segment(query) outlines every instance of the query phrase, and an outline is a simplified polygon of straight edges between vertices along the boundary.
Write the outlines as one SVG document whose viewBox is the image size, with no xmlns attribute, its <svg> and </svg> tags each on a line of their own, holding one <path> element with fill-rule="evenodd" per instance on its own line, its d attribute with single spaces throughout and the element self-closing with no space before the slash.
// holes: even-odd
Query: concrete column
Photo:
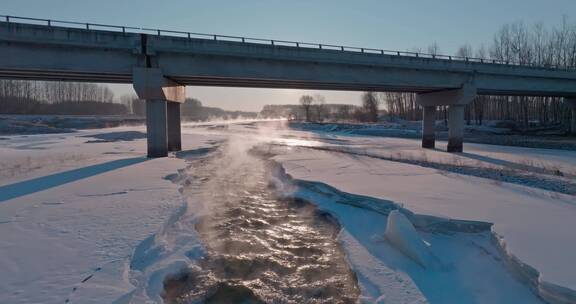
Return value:
<svg viewBox="0 0 576 304">
<path fill-rule="evenodd" d="M 167 102 L 167 119 L 168 147 L 168 151 L 181 151 L 181 122 L 180 103 L 172 102 Z"/>
<path fill-rule="evenodd" d="M 180 113 L 180 103 L 185 102 L 185 86 L 178 84 L 171 80 L 164 77 L 161 69 L 157 68 L 142 68 L 138 67 L 133 69 L 133 86 L 140 99 L 146 100 L 147 118 L 147 129 L 148 157 L 166 157 L 169 151 L 175 151 L 181 150 Z"/>
<path fill-rule="evenodd" d="M 449 152 L 462 152 L 463 146 L 464 120 L 464 106 L 473 101 L 477 93 L 477 89 L 472 80 L 463 84 L 461 88 L 457 89 L 450 89 L 418 94 L 415 101 L 420 105 L 424 107 L 424 116 L 426 116 L 427 107 L 445 106 L 449 106 L 449 138 L 447 150 Z M 425 147 L 425 139 L 430 133 L 423 130 L 423 147 Z M 424 124 L 426 124 L 426 117 L 424 119 Z M 422 129 L 426 129 L 426 125 L 424 125 Z"/>
<path fill-rule="evenodd" d="M 422 133 L 422 148 L 431 148 L 431 149 L 435 148 L 435 133 L 436 111 L 436 106 L 424 106 L 423 109 Z"/>
<path fill-rule="evenodd" d="M 146 100 L 146 117 L 147 135 L 148 157 L 163 157 L 167 156 L 168 152 L 167 127 L 167 106 L 165 100 L 160 100 L 155 99 L 151 100 Z"/>
<path fill-rule="evenodd" d="M 449 105 L 449 115 L 448 126 L 449 130 L 447 152 L 462 152 L 463 150 L 464 121 L 464 105 L 458 105 Z"/>
</svg>

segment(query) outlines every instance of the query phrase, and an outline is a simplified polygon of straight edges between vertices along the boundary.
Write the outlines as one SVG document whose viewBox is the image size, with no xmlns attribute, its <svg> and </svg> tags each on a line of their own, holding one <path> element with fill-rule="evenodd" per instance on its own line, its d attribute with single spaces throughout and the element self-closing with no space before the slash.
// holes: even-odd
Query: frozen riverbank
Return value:
<svg viewBox="0 0 576 304">
<path fill-rule="evenodd" d="M 44 134 L 63 133 L 74 132 L 80 129 L 89 129 L 108 128 L 112 127 L 141 125 L 145 124 L 145 119 L 142 117 L 123 115 L 100 115 L 96 116 L 82 115 L 14 115 L 2 114 L 0 117 L 0 135 Z"/>
<path fill-rule="evenodd" d="M 284 188 L 290 189 L 288 195 L 313 202 L 321 209 L 333 214 L 343 226 L 339 238 L 346 251 L 349 262 L 357 273 L 362 291 L 362 303 L 543 303 L 528 287 L 520 282 L 507 270 L 503 256 L 491 240 L 490 226 L 485 223 L 455 220 L 418 215 L 391 201 L 381 200 L 341 192 L 323 183 L 294 180 L 280 167 L 277 173 L 277 177 Z M 419 230 L 417 237 L 422 239 L 424 254 L 430 256 L 425 264 L 418 263 L 393 243 L 385 238 L 384 231 L 389 230 L 389 218 L 392 210 L 401 210 Z"/>
<path fill-rule="evenodd" d="M 143 131 L 129 128 L 53 135 L 15 136 L 0 142 L 1 163 L 4 168 L 16 166 L 18 169 L 0 179 L 0 239 L 0 303 L 112 303 L 134 288 L 127 275 L 134 248 L 144 239 L 158 231 L 172 214 L 184 204 L 177 185 L 163 178 L 185 166 L 184 161 L 177 158 L 145 159 L 145 140 L 85 143 L 97 139 L 82 136 L 122 131 Z M 186 148 L 192 150 L 212 146 L 204 136 L 185 135 Z"/>
<path fill-rule="evenodd" d="M 537 269 L 541 274 L 536 273 L 532 278 L 542 285 L 550 284 L 575 289 L 572 247 L 576 240 L 573 233 L 576 211 L 569 197 L 556 196 L 544 191 L 502 183 L 494 183 L 484 179 L 447 173 L 433 169 L 401 163 L 342 153 L 303 148 L 291 148 L 290 152 L 276 157 L 290 175 L 297 179 L 322 182 L 346 192 L 391 200 L 416 213 L 437 216 L 494 223 L 494 231 L 506 241 L 506 249 L 520 261 Z M 552 253 L 549 248 L 556 248 Z"/>
<path fill-rule="evenodd" d="M 13 303 L 43 302 L 48 303 L 123 303 L 160 302 L 166 277 L 171 277 L 192 265 L 207 253 L 195 229 L 197 216 L 205 215 L 204 202 L 241 198 L 256 200 L 245 209 L 271 207 L 258 204 L 260 196 L 248 191 L 226 196 L 222 189 L 232 188 L 234 178 L 221 175 L 220 182 L 230 181 L 227 187 L 220 185 L 209 166 L 202 172 L 202 164 L 185 162 L 182 158 L 195 158 L 214 153 L 230 137 L 244 148 L 259 145 L 262 155 L 273 158 L 292 177 L 283 176 L 278 186 L 281 193 L 311 202 L 336 217 L 343 228 L 337 239 L 345 249 L 347 262 L 357 275 L 364 303 L 403 303 L 409 300 L 424 303 L 536 303 L 540 301 L 529 288 L 531 282 L 521 282 L 506 269 L 506 256 L 495 247 L 485 222 L 494 223 L 494 231 L 506 241 L 506 249 L 521 261 L 537 269 L 536 283 L 573 287 L 572 247 L 576 216 L 572 196 L 527 185 L 516 184 L 419 165 L 420 161 L 452 166 L 468 166 L 498 170 L 505 168 L 569 181 L 576 168 L 574 152 L 468 144 L 467 155 L 455 155 L 436 150 L 422 152 L 416 140 L 357 136 L 338 136 L 334 134 L 291 130 L 280 123 L 243 122 L 238 124 L 204 125 L 183 129 L 184 152 L 168 158 L 149 160 L 142 157 L 146 150 L 141 128 L 134 127 L 29 136 L 10 136 L 0 142 L 1 165 L 12 173 L 0 176 L 0 226 L 8 232 L 0 235 L 0 266 L 8 271 L 0 276 L 0 299 Z M 433 228 L 416 218 L 409 217 L 436 261 L 424 268 L 389 243 L 384 236 L 391 206 L 401 206 L 413 213 L 470 221 L 441 222 Z M 233 158 L 215 163 L 223 173 L 234 165 Z M 247 218 L 247 228 L 264 223 Z M 240 169 L 248 175 L 236 181 L 249 182 L 249 170 Z M 381 158 L 351 153 L 347 151 L 376 155 Z M 239 150 L 232 149 L 232 156 L 240 156 Z M 561 171 L 563 176 L 554 175 L 555 170 Z"/>
<path fill-rule="evenodd" d="M 494 145 L 513 146 L 535 148 L 569 150 L 573 151 L 576 150 L 576 138 L 573 136 L 567 136 L 559 125 L 522 131 L 516 130 L 514 122 L 500 121 L 489 121 L 482 125 L 466 125 L 464 129 L 464 138 L 465 142 Z M 289 125 L 294 129 L 323 133 L 331 133 L 337 135 L 366 136 L 398 138 L 421 139 L 421 121 L 405 121 L 399 120 L 395 122 L 383 122 L 376 124 L 325 123 L 311 123 L 293 122 Z M 436 138 L 445 141 L 448 137 L 447 126 L 439 121 L 436 124 Z"/>
</svg>

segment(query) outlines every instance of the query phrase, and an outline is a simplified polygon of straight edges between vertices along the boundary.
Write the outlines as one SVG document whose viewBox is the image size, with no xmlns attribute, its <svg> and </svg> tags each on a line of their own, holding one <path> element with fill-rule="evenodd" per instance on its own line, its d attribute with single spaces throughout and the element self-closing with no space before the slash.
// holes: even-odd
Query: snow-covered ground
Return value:
<svg viewBox="0 0 576 304">
<path fill-rule="evenodd" d="M 339 238 L 348 256 L 349 262 L 357 274 L 362 291 L 363 303 L 543 303 L 530 290 L 527 286 L 522 284 L 504 267 L 503 258 L 491 241 L 490 232 L 465 233 L 447 230 L 442 233 L 421 232 L 410 235 L 390 231 L 390 216 L 364 208 L 356 208 L 358 204 L 366 206 L 376 204 L 381 205 L 393 203 L 384 201 L 369 201 L 364 197 L 340 193 L 327 185 L 303 182 L 292 195 L 315 202 L 320 208 L 333 214 L 343 226 Z M 403 241 L 422 244 L 411 250 L 407 250 L 414 246 L 403 244 Z M 391 238 L 387 234 L 397 235 Z M 339 204 L 334 203 L 335 197 Z"/>
<path fill-rule="evenodd" d="M 118 126 L 132 126 L 144 124 L 145 118 L 127 115 L 22 115 L 0 114 L 0 135 L 38 134 L 62 133 L 73 132 L 78 129 L 89 129 L 106 128 Z"/>
<path fill-rule="evenodd" d="M 0 270 L 0 303 L 111 303 L 134 288 L 128 276 L 130 260 L 136 246 L 143 240 L 160 230 L 164 224 L 184 203 L 176 184 L 163 178 L 186 166 L 184 161 L 175 157 L 156 159 L 145 159 L 145 139 L 122 141 L 85 143 L 99 139 L 85 136 L 115 132 L 143 132 L 143 127 L 81 131 L 76 133 L 20 136 L 11 136 L 0 142 L 0 173 Z M 211 146 L 210 138 L 199 135 L 184 135 L 185 150 Z M 131 139 L 136 133 L 125 133 L 124 139 Z"/>
<path fill-rule="evenodd" d="M 575 137 L 566 137 L 562 125 L 557 125 L 537 128 L 521 131 L 515 122 L 511 121 L 484 121 L 482 125 L 465 125 L 464 130 L 465 137 L 468 142 L 512 146 L 569 150 L 576 151 L 576 142 Z M 309 123 L 295 122 L 291 123 L 291 127 L 308 131 L 326 133 L 336 133 L 342 135 L 377 136 L 384 137 L 411 138 L 417 139 L 421 138 L 421 121 L 409 121 L 398 119 L 380 121 L 376 124 L 342 123 Z M 442 121 L 437 121 L 435 129 L 436 138 L 446 140 L 448 136 L 448 129 L 446 124 Z"/>
<path fill-rule="evenodd" d="M 466 153 L 456 155 L 437 150 L 420 150 L 419 141 L 409 139 L 338 135 L 331 132 L 309 132 L 283 128 L 281 124 L 244 122 L 231 125 L 194 125 L 183 128 L 183 149 L 188 152 L 161 159 L 146 159 L 143 127 L 126 127 L 55 134 L 1 137 L 0 149 L 0 303 L 134 303 L 159 301 L 159 278 L 184 266 L 182 261 L 174 258 L 179 251 L 189 254 L 197 244 L 193 231 L 184 238 L 169 238 L 193 227 L 178 221 L 184 213 L 194 213 L 202 203 L 195 195 L 180 194 L 179 176 L 193 172 L 184 158 L 207 154 L 224 140 L 250 145 L 265 145 L 264 151 L 290 176 L 279 173 L 278 191 L 308 200 L 334 215 L 343 227 L 339 239 L 359 280 L 364 303 L 540 303 L 537 293 L 545 296 L 558 285 L 576 291 L 576 271 L 574 259 L 576 208 L 573 186 L 576 174 L 576 152 L 473 144 L 465 144 Z M 424 266 L 406 254 L 407 250 L 384 235 L 389 219 L 388 206 L 403 206 L 409 213 L 447 218 L 494 223 L 492 230 L 502 239 L 494 240 L 490 230 L 461 231 L 451 226 L 440 232 L 428 229 L 421 222 L 431 221 L 425 217 L 410 217 L 430 257 Z M 527 264 L 539 272 L 535 282 L 521 282 L 533 274 Z M 519 261 L 525 264 L 522 269 L 509 270 Z M 402 246 L 420 248 L 417 240 Z M 571 291 L 563 288 L 558 294 L 571 296 Z"/>
<path fill-rule="evenodd" d="M 450 164 L 457 167 L 470 166 L 472 171 L 495 167 L 505 174 L 504 168 L 512 166 L 523 174 L 528 174 L 542 180 L 547 173 L 538 174 L 539 169 L 551 169 L 567 172 L 561 181 L 573 186 L 576 167 L 576 152 L 473 144 L 465 144 L 466 153 L 457 155 L 449 154 L 439 150 L 423 150 L 418 148 L 419 141 L 410 139 L 345 136 L 320 133 L 327 143 L 321 147 L 294 147 L 276 158 L 294 179 L 322 182 L 345 192 L 364 195 L 393 201 L 416 213 L 458 219 L 482 221 L 494 223 L 493 230 L 501 236 L 507 250 L 521 261 L 535 268 L 541 274 L 535 278 L 543 285 L 552 284 L 576 290 L 576 265 L 573 261 L 576 236 L 573 232 L 576 227 L 576 200 L 573 192 L 567 195 L 543 190 L 536 185 L 528 186 L 462 174 L 458 174 L 432 168 L 428 164 Z M 439 141 L 438 146 L 446 145 Z"/>
</svg>

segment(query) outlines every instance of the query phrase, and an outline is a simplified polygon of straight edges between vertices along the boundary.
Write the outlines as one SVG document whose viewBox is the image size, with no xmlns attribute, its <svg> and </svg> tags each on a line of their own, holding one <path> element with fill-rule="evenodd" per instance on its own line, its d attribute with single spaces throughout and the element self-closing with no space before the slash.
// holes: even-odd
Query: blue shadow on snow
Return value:
<svg viewBox="0 0 576 304">
<path fill-rule="evenodd" d="M 139 163 L 147 160 L 147 157 L 137 157 L 135 158 L 121 159 L 99 164 L 71 170 L 16 183 L 3 186 L 0 186 L 0 202 L 41 191 L 85 178 L 104 173 L 113 170 Z"/>
</svg>

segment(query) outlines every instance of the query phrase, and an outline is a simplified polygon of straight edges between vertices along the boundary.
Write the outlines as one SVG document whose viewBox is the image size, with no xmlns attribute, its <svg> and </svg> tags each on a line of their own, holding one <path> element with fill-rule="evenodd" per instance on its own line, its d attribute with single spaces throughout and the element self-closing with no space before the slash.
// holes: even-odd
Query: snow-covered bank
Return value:
<svg viewBox="0 0 576 304">
<path fill-rule="evenodd" d="M 182 196 L 183 203 L 163 224 L 159 230 L 151 234 L 137 245 L 129 260 L 129 268 L 126 273 L 133 288 L 116 300 L 113 304 L 144 303 L 163 303 L 164 285 L 166 279 L 175 276 L 189 268 L 194 267 L 193 263 L 204 256 L 204 248 L 196 231 L 195 226 L 200 218 L 205 214 L 205 205 L 190 193 L 185 193 L 184 187 L 195 181 L 189 176 L 187 170 L 183 168 L 165 177 L 179 187 L 179 192 Z M 189 159 L 200 157 L 212 150 L 206 148 L 191 150 L 184 159 Z M 199 151 L 197 154 L 192 151 Z"/>
<path fill-rule="evenodd" d="M 2 114 L 0 117 L 0 135 L 35 134 L 65 133 L 74 132 L 79 129 L 89 129 L 108 128 L 110 127 L 144 125 L 145 121 L 144 117 L 140 117 L 125 115 L 99 115 L 95 116 L 83 115 L 16 115 Z"/>
<path fill-rule="evenodd" d="M 506 247 L 517 259 L 539 271 L 538 282 L 543 286 L 549 284 L 562 286 L 575 290 L 576 284 L 572 245 L 576 243 L 574 234 L 576 213 L 574 206 L 543 191 L 499 183 L 493 183 L 485 179 L 445 173 L 423 167 L 353 155 L 300 148 L 291 148 L 286 152 L 274 158 L 285 167 L 288 174 L 299 180 L 314 181 L 324 183 L 345 192 L 386 199 L 402 204 L 406 208 L 416 213 L 444 217 L 494 223 L 493 230 L 506 240 Z"/>
<path fill-rule="evenodd" d="M 490 179 L 497 183 L 505 184 L 510 183 L 551 191 L 552 195 L 556 195 L 560 193 L 572 195 L 576 194 L 576 151 L 570 151 L 475 144 L 466 143 L 465 153 L 447 153 L 442 149 L 421 149 L 419 140 L 396 138 L 386 138 L 359 136 L 347 136 L 335 135 L 330 132 L 323 133 L 319 132 L 316 137 L 322 144 L 313 146 L 314 149 L 336 152 L 398 162 L 435 169 L 449 173 L 454 173 Z M 438 146 L 442 147 L 446 144 L 439 141 Z M 286 143 L 291 146 L 298 145 L 293 143 Z M 573 200 L 569 196 L 568 201 Z"/>
<path fill-rule="evenodd" d="M 565 174 L 557 169 L 554 171 L 536 167 L 528 167 L 528 169 L 504 169 L 498 166 L 475 166 L 467 165 L 457 161 L 450 162 L 429 160 L 425 157 L 413 157 L 402 155 L 383 155 L 380 153 L 371 153 L 364 150 L 352 149 L 344 148 L 340 146 L 320 146 L 307 148 L 346 154 L 362 156 L 372 158 L 404 163 L 447 172 L 490 179 L 496 182 L 516 184 L 563 194 L 576 195 L 576 182 L 571 178 L 576 176 L 570 173 L 568 178 L 564 178 Z M 522 168 L 522 165 L 517 165 L 512 162 L 512 167 Z"/>
<path fill-rule="evenodd" d="M 72 133 L 4 136 L 0 143 L 0 185 L 8 184 L 91 165 L 99 164 L 124 158 L 141 157 L 145 155 L 146 141 L 143 137 L 134 138 L 134 134 L 145 134 L 145 129 L 141 127 L 120 127 L 97 130 L 83 130 Z M 117 140 L 104 140 L 98 137 L 104 136 L 110 138 L 110 134 L 117 134 L 124 133 L 123 137 L 116 136 Z"/>
<path fill-rule="evenodd" d="M 560 126 L 556 125 L 556 128 L 549 127 L 550 130 L 540 132 L 534 131 L 521 132 L 509 128 L 509 124 L 515 125 L 515 122 L 503 121 L 486 122 L 486 125 L 465 125 L 465 141 L 475 143 L 497 145 L 552 149 L 571 150 L 576 151 L 576 138 L 572 137 L 566 136 Z M 410 121 L 398 120 L 396 121 L 383 121 L 376 124 L 344 123 L 312 123 L 292 122 L 290 126 L 296 129 L 324 133 L 328 132 L 338 135 L 364 136 L 421 139 L 421 121 Z M 442 121 L 436 121 L 436 138 L 442 140 L 446 140 L 448 136 L 447 127 Z"/>
<path fill-rule="evenodd" d="M 131 281 L 130 270 L 133 252 L 142 241 L 162 230 L 173 216 L 183 209 L 184 203 L 177 185 L 165 178 L 185 166 L 184 160 L 176 158 L 145 159 L 145 139 L 107 141 L 82 135 L 144 130 L 131 128 L 84 131 L 77 133 L 52 135 L 15 136 L 1 142 L 2 163 L 4 167 L 11 165 L 30 166 L 0 179 L 0 196 L 8 199 L 0 202 L 0 291 L 0 303 L 113 303 L 135 289 L 135 282 Z M 196 135 L 184 135 L 184 149 L 189 150 L 211 147 L 213 138 Z M 18 190 L 8 197 L 15 184 Z"/>
<path fill-rule="evenodd" d="M 2 277 L 0 292 L 5 303 L 63 303 L 66 299 L 74 303 L 78 298 L 83 303 L 109 303 L 133 287 L 125 278 L 129 259 L 133 248 L 138 242 L 157 230 L 165 220 L 182 202 L 175 186 L 161 178 L 184 166 L 178 159 L 167 158 L 146 161 L 42 191 L 16 198 L 0 203 L 2 218 L 2 235 L 0 241 Z"/>
<path fill-rule="evenodd" d="M 281 189 L 288 195 L 315 203 L 321 209 L 331 213 L 338 219 L 342 226 L 339 238 L 345 249 L 350 263 L 357 273 L 363 297 L 363 303 L 542 303 L 540 299 L 531 292 L 528 286 L 522 284 L 507 271 L 502 256 L 492 242 L 489 226 L 484 223 L 463 221 L 414 214 L 394 202 L 375 199 L 341 192 L 325 184 L 300 180 L 293 180 L 280 166 L 276 174 Z M 413 258 L 395 247 L 394 242 L 385 239 L 385 232 L 389 233 L 389 217 L 392 210 L 399 210 L 410 217 L 412 222 L 419 227 L 418 237 L 422 238 L 426 245 L 420 252 L 429 251 L 426 264 L 416 263 Z M 400 241 L 405 241 L 407 236 L 400 234 Z"/>
</svg>

